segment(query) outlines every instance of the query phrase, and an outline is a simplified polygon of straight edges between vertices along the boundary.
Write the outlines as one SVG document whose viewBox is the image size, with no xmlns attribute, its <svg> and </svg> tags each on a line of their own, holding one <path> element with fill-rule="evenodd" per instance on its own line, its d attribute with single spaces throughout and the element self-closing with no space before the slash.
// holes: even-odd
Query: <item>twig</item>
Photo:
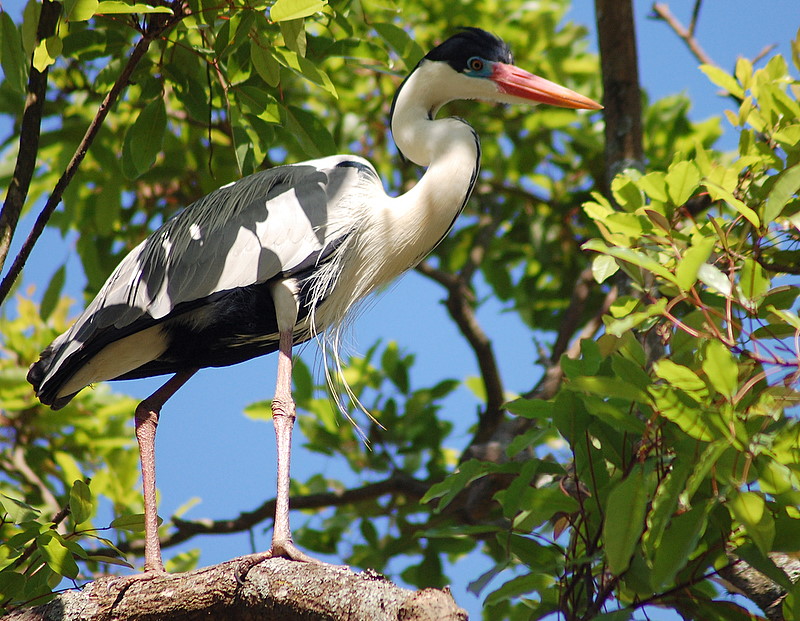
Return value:
<svg viewBox="0 0 800 621">
<path fill-rule="evenodd" d="M 699 18 L 699 14 L 702 3 L 702 0 L 696 0 L 695 4 L 693 8 L 692 15 L 689 27 L 688 32 L 691 37 L 695 37 L 694 36 Z"/>
<path fill-rule="evenodd" d="M 666 22 L 672 29 L 686 44 L 692 53 L 699 62 L 703 64 L 707 64 L 716 66 L 716 64 L 702 48 L 694 36 L 695 22 L 697 15 L 693 13 L 692 24 L 689 29 L 685 28 L 675 16 L 671 12 L 666 4 L 656 2 L 653 6 L 653 11 L 656 16 Z M 696 4 L 695 8 L 698 12 L 700 7 Z"/>
</svg>

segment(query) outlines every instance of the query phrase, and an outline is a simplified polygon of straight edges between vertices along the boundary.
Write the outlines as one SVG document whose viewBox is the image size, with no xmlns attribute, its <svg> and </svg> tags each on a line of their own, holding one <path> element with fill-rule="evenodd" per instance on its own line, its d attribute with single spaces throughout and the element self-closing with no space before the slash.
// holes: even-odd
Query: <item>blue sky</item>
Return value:
<svg viewBox="0 0 800 621">
<path fill-rule="evenodd" d="M 274 389 L 275 359 L 269 356 L 230 368 L 203 370 L 164 407 L 157 441 L 160 514 L 168 517 L 193 496 L 203 500 L 188 512 L 187 518 L 229 518 L 253 508 L 274 495 L 274 440 L 271 424 L 251 420 L 239 413 L 247 403 L 271 398 Z M 477 374 L 477 366 L 469 349 L 445 313 L 440 289 L 416 273 L 409 273 L 369 304 L 353 324 L 350 341 L 352 351 L 363 352 L 378 339 L 397 341 L 402 351 L 416 354 L 411 386 L 428 386 L 443 378 L 463 379 Z M 696 35 L 706 51 L 723 69 L 732 70 L 738 55 L 753 57 L 772 43 L 789 60 L 789 43 L 800 26 L 800 3 L 795 0 L 727 0 L 704 3 Z M 698 121 L 721 113 L 729 104 L 697 68 L 697 62 L 665 23 L 647 18 L 651 2 L 637 2 L 637 32 L 640 60 L 640 79 L 651 100 L 675 93 L 685 92 L 693 99 L 692 118 Z M 501 305 L 489 299 L 477 315 L 493 341 L 508 392 L 527 391 L 538 379 L 534 342 L 517 336 L 527 332 L 511 313 L 504 313 Z M 71 252 L 71 240 L 63 241 L 53 234 L 33 252 L 24 282 L 38 285 L 40 295 L 58 263 L 52 257 L 62 258 Z M 478 403 L 466 387 L 459 388 L 448 402 L 443 414 L 453 419 L 457 429 L 450 446 L 459 452 L 467 444 Z M 194 539 L 184 549 L 202 547 L 201 565 L 208 565 L 250 552 L 249 534 Z M 454 597 L 476 619 L 480 619 L 480 600 L 466 591 L 466 585 L 486 570 L 473 557 L 452 569 Z M 336 460 L 304 451 L 302 434 L 295 433 L 293 472 L 299 480 L 319 471 L 338 477 Z M 568 18 L 588 25 L 591 48 L 596 49 L 593 1 L 577 0 Z M 143 399 L 164 381 L 159 378 L 118 383 L 116 388 Z M 82 281 L 77 258 L 69 262 L 68 293 L 79 300 Z M 693 0 L 671 2 L 671 11 L 688 24 Z M 303 359 L 319 373 L 320 361 L 314 342 L 303 348 Z M 270 530 L 255 532 L 257 549 L 269 547 Z M 725 124 L 724 146 L 731 149 L 738 141 L 735 131 Z M 2 4 L 14 16 L 20 9 L 19 0 Z M 29 217 L 18 232 L 15 250 L 31 223 Z M 298 526 L 309 518 L 296 512 L 291 519 Z M 0 125 L 0 131 L 9 132 L 8 125 Z M 474 24 L 490 29 L 492 24 Z M 524 68 L 525 58 L 516 58 Z"/>
</svg>

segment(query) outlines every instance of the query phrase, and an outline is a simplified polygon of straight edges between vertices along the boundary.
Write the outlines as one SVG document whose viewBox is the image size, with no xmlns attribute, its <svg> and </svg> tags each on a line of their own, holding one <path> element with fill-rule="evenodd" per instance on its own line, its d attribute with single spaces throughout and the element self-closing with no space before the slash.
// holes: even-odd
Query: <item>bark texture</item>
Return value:
<svg viewBox="0 0 800 621">
<path fill-rule="evenodd" d="M 279 558 L 267 560 L 251 567 L 247 556 L 214 566 L 182 574 L 103 578 L 91 583 L 81 590 L 65 592 L 46 605 L 15 612 L 6 617 L 10 621 L 153 621 L 167 619 L 171 621 L 190 621 L 202 619 L 249 621 L 335 620 L 340 621 L 467 621 L 467 614 L 459 608 L 447 590 L 427 589 L 416 592 L 398 587 L 380 574 L 369 571 L 357 573 L 343 567 L 302 563 Z"/>
</svg>

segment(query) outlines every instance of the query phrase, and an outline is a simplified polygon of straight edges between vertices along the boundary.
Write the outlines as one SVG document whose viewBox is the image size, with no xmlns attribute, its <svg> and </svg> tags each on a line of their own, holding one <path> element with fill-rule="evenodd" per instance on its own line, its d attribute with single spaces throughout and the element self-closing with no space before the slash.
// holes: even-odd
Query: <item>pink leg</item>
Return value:
<svg viewBox="0 0 800 621">
<path fill-rule="evenodd" d="M 142 475 L 145 521 L 145 572 L 163 572 L 164 568 L 161 556 L 160 543 L 158 535 L 158 524 L 155 471 L 155 437 L 160 411 L 165 402 L 195 373 L 197 369 L 178 373 L 169 380 L 164 385 L 138 405 L 135 412 L 135 422 L 136 436 L 139 447 Z"/>
<path fill-rule="evenodd" d="M 270 557 L 285 557 L 293 560 L 316 563 L 321 563 L 299 550 L 292 541 L 289 519 L 290 463 L 292 430 L 296 415 L 291 386 L 292 374 L 292 342 L 293 336 L 291 331 L 283 331 L 280 335 L 276 391 L 272 404 L 273 421 L 275 429 L 277 446 L 277 488 L 275 516 L 273 530 L 272 547 L 268 553 Z"/>
</svg>

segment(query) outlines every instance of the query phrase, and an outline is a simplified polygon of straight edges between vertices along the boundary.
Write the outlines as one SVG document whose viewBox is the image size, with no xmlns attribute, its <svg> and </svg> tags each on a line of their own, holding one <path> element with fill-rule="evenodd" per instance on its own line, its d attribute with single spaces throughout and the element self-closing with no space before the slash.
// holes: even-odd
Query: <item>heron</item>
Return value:
<svg viewBox="0 0 800 621">
<path fill-rule="evenodd" d="M 152 233 L 122 260 L 86 309 L 66 332 L 53 340 L 26 375 L 41 403 L 58 410 L 84 388 L 99 381 L 131 379 L 170 374 L 171 378 L 136 407 L 134 418 L 142 475 L 145 528 L 145 572 L 164 572 L 158 535 L 155 469 L 155 436 L 161 410 L 167 400 L 201 368 L 226 366 L 278 351 L 277 377 L 272 409 L 277 446 L 277 494 L 271 547 L 264 556 L 316 562 L 293 543 L 289 521 L 290 452 L 295 410 L 291 387 L 293 347 L 330 329 L 335 331 L 355 303 L 420 262 L 446 235 L 470 198 L 480 168 L 480 141 L 474 129 L 460 117 L 436 117 L 441 107 L 455 99 L 514 104 L 548 104 L 567 108 L 597 110 L 603 106 L 578 93 L 516 67 L 508 45 L 485 29 L 463 28 L 427 53 L 399 86 L 391 106 L 389 125 L 399 154 L 426 170 L 408 193 L 388 196 L 373 165 L 357 155 L 337 155 L 260 171 L 222 187 L 191 204 Z"/>
</svg>

